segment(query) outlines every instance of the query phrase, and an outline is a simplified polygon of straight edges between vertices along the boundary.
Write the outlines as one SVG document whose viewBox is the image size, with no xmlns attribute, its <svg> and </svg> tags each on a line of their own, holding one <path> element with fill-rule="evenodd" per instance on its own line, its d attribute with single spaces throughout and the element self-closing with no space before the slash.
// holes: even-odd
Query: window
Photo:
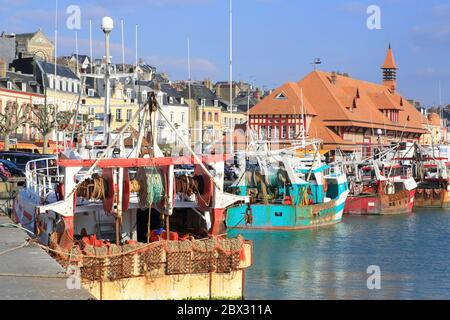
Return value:
<svg viewBox="0 0 450 320">
<path fill-rule="evenodd" d="M 116 112 L 116 121 L 121 122 L 122 120 L 122 111 L 121 109 L 117 109 Z"/>
<path fill-rule="evenodd" d="M 266 126 L 261 126 L 260 133 L 261 140 L 262 139 L 267 139 L 267 133 Z"/>
<path fill-rule="evenodd" d="M 133 110 L 129 109 L 127 111 L 127 122 L 131 121 L 132 115 L 132 111 Z"/>
<path fill-rule="evenodd" d="M 181 121 L 184 125 L 185 121 L 185 114 L 186 113 L 182 112 L 181 117 Z"/>
<path fill-rule="evenodd" d="M 219 114 L 217 113 L 215 113 L 215 122 L 219 122 Z"/>
<path fill-rule="evenodd" d="M 225 125 L 227 125 L 228 119 L 229 118 L 225 117 L 223 122 L 224 122 Z"/>
<path fill-rule="evenodd" d="M 171 112 L 170 115 L 170 120 L 173 124 L 174 120 L 174 112 Z"/>
<path fill-rule="evenodd" d="M 127 98 L 130 99 L 131 99 L 131 95 L 132 95 L 131 89 L 127 89 L 126 94 Z"/>
<path fill-rule="evenodd" d="M 73 89 L 74 93 L 78 93 L 79 89 L 79 84 L 78 83 L 74 83 L 74 91 Z"/>
<path fill-rule="evenodd" d="M 22 83 L 22 91 L 25 92 L 27 91 L 27 84 L 26 83 Z"/>
<path fill-rule="evenodd" d="M 284 126 L 282 128 L 282 138 L 285 139 L 287 134 L 287 128 L 288 127 Z"/>
<path fill-rule="evenodd" d="M 203 112 L 201 121 L 204 121 L 206 118 L 206 114 L 207 113 Z"/>
<path fill-rule="evenodd" d="M 142 101 L 145 102 L 147 101 L 148 97 L 148 93 L 145 91 L 143 91 L 142 94 Z"/>
<path fill-rule="evenodd" d="M 12 82 L 8 81 L 7 84 L 7 88 L 8 90 L 12 90 L 13 89 L 12 86 L 13 86 Z"/>
<path fill-rule="evenodd" d="M 95 113 L 95 108 L 93 107 L 89 107 L 89 115 L 94 115 Z"/>
<path fill-rule="evenodd" d="M 61 81 L 61 89 L 62 91 L 66 91 L 67 90 L 66 81 L 62 80 Z"/>
<path fill-rule="evenodd" d="M 169 104 L 173 104 L 174 102 L 174 101 L 173 97 L 169 97 Z"/>
<path fill-rule="evenodd" d="M 214 100 L 214 107 L 218 107 L 219 105 L 219 101 L 218 100 Z"/>
<path fill-rule="evenodd" d="M 183 97 L 181 97 L 181 104 L 184 105 L 185 103 L 185 101 Z"/>
<path fill-rule="evenodd" d="M 206 99 L 201 99 L 201 106 L 204 107 L 206 106 Z"/>
<path fill-rule="evenodd" d="M 71 80 L 69 80 L 67 84 L 67 90 L 68 92 L 72 92 L 72 87 L 73 85 Z"/>
<path fill-rule="evenodd" d="M 294 139 L 295 137 L 295 128 L 294 126 L 290 126 L 289 129 L 289 137 L 290 139 Z"/>
<path fill-rule="evenodd" d="M 90 97 L 94 97 L 95 93 L 94 89 L 88 89 L 88 96 Z"/>
<path fill-rule="evenodd" d="M 211 122 L 213 121 L 212 114 L 210 111 L 208 114 L 208 121 Z"/>
<path fill-rule="evenodd" d="M 269 126 L 268 129 L 268 133 L 267 138 L 270 139 L 271 139 L 272 135 L 272 126 Z"/>
<path fill-rule="evenodd" d="M 277 95 L 275 99 L 278 100 L 286 100 L 287 98 L 285 94 L 283 93 L 281 93 Z"/>
<path fill-rule="evenodd" d="M 60 80 L 56 79 L 55 80 L 55 86 L 56 90 L 60 90 L 61 86 L 61 84 Z"/>
</svg>

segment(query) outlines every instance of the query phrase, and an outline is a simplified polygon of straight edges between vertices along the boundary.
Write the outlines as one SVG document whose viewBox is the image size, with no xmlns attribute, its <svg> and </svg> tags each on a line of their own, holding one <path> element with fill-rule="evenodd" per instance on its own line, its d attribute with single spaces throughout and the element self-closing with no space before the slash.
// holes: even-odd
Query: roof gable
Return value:
<svg viewBox="0 0 450 320">
<path fill-rule="evenodd" d="M 295 83 L 286 83 L 281 87 L 273 91 L 269 96 L 265 98 L 250 110 L 251 115 L 281 115 L 302 114 L 302 105 L 304 108 L 305 114 L 314 116 L 317 115 L 315 109 L 304 94 L 302 98 L 302 89 Z"/>
</svg>

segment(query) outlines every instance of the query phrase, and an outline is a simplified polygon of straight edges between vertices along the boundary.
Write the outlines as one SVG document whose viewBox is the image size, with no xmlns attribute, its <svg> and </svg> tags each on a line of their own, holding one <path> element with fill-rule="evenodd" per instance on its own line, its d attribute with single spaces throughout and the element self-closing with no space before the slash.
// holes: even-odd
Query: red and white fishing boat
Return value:
<svg viewBox="0 0 450 320">
<path fill-rule="evenodd" d="M 99 137 L 85 136 L 77 147 L 52 158 L 34 161 L 27 164 L 26 173 L 26 187 L 20 193 L 14 203 L 14 214 L 17 221 L 35 235 L 40 244 L 48 250 L 60 263 L 79 276 L 81 282 L 97 299 L 153 299 L 242 298 L 244 293 L 244 270 L 252 265 L 252 244 L 240 237 L 233 239 L 226 237 L 225 212 L 232 205 L 248 202 L 248 198 L 225 193 L 223 189 L 226 155 L 197 156 L 186 141 L 185 146 L 190 155 L 185 157 L 163 157 L 153 137 L 157 136 L 156 115 L 159 111 L 178 136 L 178 131 L 170 122 L 157 102 L 155 96 L 151 95 L 147 103 L 140 106 L 136 113 L 119 134 L 112 134 L 110 130 L 110 117 L 105 117 L 103 145 L 91 144 Z M 112 78 L 135 77 L 135 75 L 112 75 L 109 56 L 109 34 L 112 30 L 112 19 L 104 17 L 102 25 L 106 36 L 105 115 L 110 115 L 109 95 Z M 127 150 L 124 145 L 128 130 L 139 115 L 143 119 L 135 149 Z M 142 142 L 146 138 L 151 147 L 144 151 Z M 193 170 L 182 170 L 181 165 L 191 165 Z"/>
<path fill-rule="evenodd" d="M 387 215 L 408 213 L 412 213 L 417 185 L 409 168 L 396 164 L 384 166 L 379 161 L 372 161 L 370 165 L 358 166 L 354 165 L 349 176 L 350 186 L 350 194 L 347 199 L 344 214 L 355 215 Z"/>
</svg>

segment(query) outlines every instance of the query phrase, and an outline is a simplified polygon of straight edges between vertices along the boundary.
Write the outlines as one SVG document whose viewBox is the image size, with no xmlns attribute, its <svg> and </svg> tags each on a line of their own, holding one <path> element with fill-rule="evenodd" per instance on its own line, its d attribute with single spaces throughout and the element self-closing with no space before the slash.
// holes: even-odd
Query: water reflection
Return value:
<svg viewBox="0 0 450 320">
<path fill-rule="evenodd" d="M 235 231 L 231 235 L 243 234 L 246 239 L 254 240 L 254 265 L 246 274 L 246 299 L 437 299 L 450 299 L 450 222 L 450 211 L 432 211 L 428 210 L 409 215 L 378 217 L 346 217 L 342 224 L 324 229 L 293 232 Z M 367 269 L 371 264 L 380 266 L 382 274 L 382 289 L 373 291 L 367 289 Z"/>
</svg>

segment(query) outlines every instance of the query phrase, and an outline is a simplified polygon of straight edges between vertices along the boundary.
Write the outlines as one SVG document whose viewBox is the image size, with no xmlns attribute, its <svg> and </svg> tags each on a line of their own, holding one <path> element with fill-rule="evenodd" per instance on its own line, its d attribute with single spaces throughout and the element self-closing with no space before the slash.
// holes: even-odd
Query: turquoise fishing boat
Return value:
<svg viewBox="0 0 450 320">
<path fill-rule="evenodd" d="M 346 175 L 336 167 L 332 168 L 316 159 L 301 159 L 292 154 L 280 152 L 276 157 L 266 157 L 263 161 L 259 157 L 257 166 L 242 173 L 238 180 L 232 187 L 235 193 L 248 198 L 248 202 L 228 208 L 226 220 L 228 228 L 247 229 L 280 230 L 296 230 L 316 228 L 333 225 L 341 222 L 346 201 L 349 191 Z"/>
</svg>

